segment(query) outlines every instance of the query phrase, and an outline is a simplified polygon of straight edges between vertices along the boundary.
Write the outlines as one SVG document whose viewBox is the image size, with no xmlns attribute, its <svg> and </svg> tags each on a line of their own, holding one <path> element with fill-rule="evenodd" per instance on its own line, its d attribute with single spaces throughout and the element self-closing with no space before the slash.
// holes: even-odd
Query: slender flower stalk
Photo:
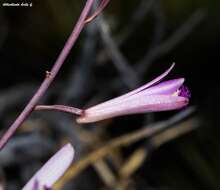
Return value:
<svg viewBox="0 0 220 190">
<path fill-rule="evenodd" d="M 57 105 L 44 105 L 35 107 L 38 110 L 46 110 L 44 109 L 53 110 L 57 110 L 74 114 L 81 115 L 76 119 L 78 123 L 87 123 L 100 121 L 106 119 L 113 118 L 119 116 L 133 114 L 164 111 L 179 109 L 184 107 L 189 103 L 190 93 L 187 87 L 183 85 L 185 79 L 183 78 L 175 79 L 163 82 L 159 82 L 167 76 L 174 66 L 174 63 L 169 69 L 159 76 L 150 82 L 132 91 L 118 97 L 97 105 L 84 110 L 80 110 L 80 112 L 76 112 L 77 108 L 67 106 Z"/>
<path fill-rule="evenodd" d="M 81 115 L 83 114 L 83 110 L 82 110 L 78 108 L 68 106 L 62 105 L 39 105 L 35 107 L 35 110 L 55 110 L 57 111 L 69 113 L 77 115 Z"/>
<path fill-rule="evenodd" d="M 106 6 L 109 2 L 109 0 L 102 0 L 98 9 L 95 13 L 90 16 L 88 16 L 95 1 L 96 0 L 87 0 L 87 1 L 81 14 L 71 34 L 58 57 L 54 65 L 51 70 L 52 71 L 47 71 L 46 76 L 44 80 L 34 95 L 24 109 L 17 118 L 0 140 L 0 151 L 16 131 L 17 129 L 31 113 L 41 98 L 46 92 L 49 87 L 54 80 L 59 71 L 68 55 L 71 49 L 72 48 L 86 23 L 87 23 L 94 19 Z"/>
<path fill-rule="evenodd" d="M 110 100 L 87 109 L 83 113 L 77 120 L 78 123 L 86 123 L 95 122 L 106 119 L 124 115 L 143 113 L 150 112 L 155 112 L 173 110 L 182 108 L 186 106 L 189 101 L 190 93 L 187 87 L 183 86 L 184 78 L 175 79 L 159 83 L 172 69 L 174 67 L 174 63 L 167 71 L 152 81 L 126 94 Z"/>
<path fill-rule="evenodd" d="M 67 144 L 57 152 L 54 156 L 49 159 L 43 167 L 39 170 L 37 172 L 28 182 L 22 189 L 23 190 L 37 190 L 50 189 L 55 182 L 61 177 L 71 164 L 74 157 L 74 150 L 71 144 Z"/>
</svg>

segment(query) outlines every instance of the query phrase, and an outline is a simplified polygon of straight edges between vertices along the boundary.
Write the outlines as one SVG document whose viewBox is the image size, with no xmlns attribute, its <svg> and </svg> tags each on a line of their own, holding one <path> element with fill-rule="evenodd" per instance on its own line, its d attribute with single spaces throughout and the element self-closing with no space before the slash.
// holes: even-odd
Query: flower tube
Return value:
<svg viewBox="0 0 220 190">
<path fill-rule="evenodd" d="M 78 123 L 86 123 L 95 122 L 106 119 L 124 115 L 133 114 L 164 111 L 179 109 L 184 107 L 188 104 L 190 96 L 190 92 L 189 92 L 188 88 L 183 85 L 185 79 L 183 78 L 175 79 L 163 82 L 159 82 L 170 72 L 174 66 L 174 63 L 168 70 L 161 75 L 150 82 L 128 93 L 118 97 L 97 105 L 84 110 L 80 117 L 76 118 Z"/>
</svg>

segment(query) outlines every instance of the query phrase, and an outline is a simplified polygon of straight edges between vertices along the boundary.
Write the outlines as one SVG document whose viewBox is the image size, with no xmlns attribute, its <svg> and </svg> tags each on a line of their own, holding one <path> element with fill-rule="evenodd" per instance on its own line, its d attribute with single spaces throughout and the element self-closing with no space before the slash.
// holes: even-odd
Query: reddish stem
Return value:
<svg viewBox="0 0 220 190">
<path fill-rule="evenodd" d="M 45 93 L 50 85 L 53 81 L 59 71 L 70 51 L 77 39 L 85 24 L 85 21 L 91 9 L 94 2 L 94 0 L 87 0 L 87 1 L 83 10 L 73 30 L 64 47 L 56 61 L 50 72 L 47 72 L 46 78 L 45 79 L 42 83 L 37 91 L 29 102 L 21 113 L 3 136 L 0 141 L 0 150 L 2 149 L 17 129 L 24 121 L 30 114 L 39 101 L 40 99 Z"/>
<path fill-rule="evenodd" d="M 76 108 L 74 107 L 62 105 L 37 105 L 35 108 L 35 110 L 51 110 L 64 112 L 73 114 L 78 115 L 82 115 L 84 111 L 81 109 Z"/>
</svg>

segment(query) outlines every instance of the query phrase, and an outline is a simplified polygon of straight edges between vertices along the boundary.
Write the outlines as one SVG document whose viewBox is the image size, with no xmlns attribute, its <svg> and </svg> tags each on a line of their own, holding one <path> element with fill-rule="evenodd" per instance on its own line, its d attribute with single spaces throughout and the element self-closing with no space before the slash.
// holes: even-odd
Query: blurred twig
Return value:
<svg viewBox="0 0 220 190">
<path fill-rule="evenodd" d="M 97 29 L 95 24 L 91 23 L 87 27 L 85 31 L 85 38 L 83 47 L 82 51 L 79 56 L 78 60 L 79 64 L 73 66 L 73 68 L 70 72 L 69 76 L 67 79 L 67 83 L 64 87 L 64 88 L 57 101 L 60 105 L 60 103 L 67 104 L 71 103 L 78 104 L 78 106 L 81 102 L 83 97 L 85 97 L 88 92 L 90 88 L 89 87 L 91 82 L 93 66 L 95 62 L 95 58 L 97 41 Z"/>
<path fill-rule="evenodd" d="M 148 69 L 151 65 L 154 60 L 168 53 L 172 50 L 186 38 L 195 28 L 199 24 L 200 24 L 203 19 L 205 15 L 203 10 L 201 9 L 199 9 L 181 26 L 166 40 L 162 42 L 148 51 L 145 55 L 137 64 L 137 70 L 139 74 L 143 75 Z"/>
<path fill-rule="evenodd" d="M 77 175 L 83 170 L 91 164 L 101 159 L 109 154 L 115 149 L 120 147 L 127 146 L 144 138 L 150 137 L 155 139 L 151 141 L 156 143 L 155 138 L 157 139 L 157 134 L 165 130 L 165 129 L 169 129 L 170 126 L 179 121 L 180 121 L 190 115 L 194 110 L 193 108 L 189 108 L 166 121 L 160 122 L 156 124 L 152 124 L 152 126 L 145 128 L 143 128 L 135 132 L 124 135 L 115 139 L 114 139 L 106 145 L 94 151 L 77 162 L 71 166 L 62 179 L 55 185 L 55 189 L 61 189 L 64 184 L 69 180 Z M 176 127 L 180 127 L 180 134 L 187 131 L 186 129 L 188 128 L 188 131 L 192 130 L 199 125 L 198 124 L 194 122 L 198 121 L 195 119 L 191 119 L 187 121 L 182 123 L 178 126 Z M 170 129 L 171 131 L 175 130 L 175 126 Z M 157 144 L 155 144 L 156 147 L 160 145 L 158 142 Z M 184 130 L 181 128 L 186 127 L 188 127 Z"/>
<path fill-rule="evenodd" d="M 4 190 L 5 188 L 5 182 L 4 175 L 1 173 L 3 173 L 1 169 L 1 166 L 0 168 L 0 190 Z"/>
<path fill-rule="evenodd" d="M 127 159 L 121 167 L 119 171 L 120 178 L 127 178 L 133 174 L 143 163 L 147 157 L 148 155 L 148 151 L 147 153 L 146 147 L 142 147 L 137 149 L 136 149 L 132 155 Z"/>
<path fill-rule="evenodd" d="M 46 137 L 42 137 L 41 135 L 37 134 L 30 134 L 32 135 L 18 137 L 14 137 L 9 143 L 7 147 L 0 152 L 0 159 L 1 161 L 0 166 L 9 166 L 13 164 L 20 164 L 25 163 L 27 159 L 28 160 L 38 159 L 43 157 L 45 152 L 49 153 L 55 148 L 54 144 L 55 145 L 53 141 L 52 141 Z"/>
<path fill-rule="evenodd" d="M 160 43 L 163 38 L 165 34 L 165 16 L 164 11 L 161 4 L 161 0 L 157 0 L 157 4 L 156 2 L 152 8 L 153 15 L 155 19 L 155 21 L 153 31 L 153 36 L 151 41 L 151 45 L 150 43 L 149 47 L 152 48 L 158 44 Z"/>
<path fill-rule="evenodd" d="M 129 21 L 125 28 L 123 28 L 123 30 L 119 32 L 119 36 L 116 39 L 117 45 L 119 46 L 124 42 L 125 42 L 130 35 L 134 33 L 140 24 L 146 19 L 146 15 L 152 10 L 153 5 L 157 4 L 158 2 L 158 0 L 141 0 L 141 1 L 138 5 L 138 6 L 135 10 L 130 19 L 127 20 Z"/>
<path fill-rule="evenodd" d="M 106 162 L 102 159 L 99 160 L 93 164 L 95 168 L 98 172 L 100 176 L 106 185 L 107 187 L 112 188 L 114 187 L 117 181 L 116 177 L 108 166 Z"/>
<path fill-rule="evenodd" d="M 149 153 L 153 150 L 164 144 L 177 138 L 182 135 L 186 134 L 191 131 L 197 128 L 198 126 L 198 121 L 196 118 L 192 118 L 182 122 L 175 127 L 169 128 L 158 134 L 151 136 L 149 140 L 148 141 L 150 144 L 150 149 L 148 149 L 144 146 L 137 149 L 135 151 L 127 160 L 121 168 L 119 172 L 120 176 L 120 180 L 119 187 L 120 187 L 120 184 L 127 184 L 125 183 L 137 169 L 141 167 L 143 163 L 146 159 Z M 122 189 L 122 188 L 117 188 L 118 189 Z M 123 188 L 123 189 L 126 189 L 127 188 Z"/>
<path fill-rule="evenodd" d="M 23 106 L 30 97 L 34 94 L 34 90 L 36 89 L 36 85 L 30 84 L 22 84 L 24 85 L 19 85 L 13 86 L 13 87 L 3 91 L 0 91 L 0 117 L 7 111 L 11 109 L 15 109 L 19 106 Z M 40 102 L 43 103 L 58 91 L 60 91 L 61 85 L 59 82 L 55 87 L 54 87 L 42 98 Z"/>
<path fill-rule="evenodd" d="M 7 90 L 3 91 L 0 92 L 0 117 L 6 109 L 10 109 L 12 106 L 13 108 L 16 106 L 23 103 L 24 102 L 32 95 L 36 86 L 26 84 L 28 85 L 24 85 L 14 86 L 14 87 Z"/>
<path fill-rule="evenodd" d="M 125 83 L 125 84 L 131 88 L 134 88 L 136 85 L 137 87 L 137 76 L 135 72 L 130 65 L 126 59 L 118 48 L 115 42 L 110 35 L 108 30 L 108 26 L 105 21 L 103 16 L 101 14 L 100 16 L 97 20 L 99 31 L 100 31 L 103 42 L 105 44 L 107 52 L 112 60 L 114 65 L 120 73 L 121 77 Z"/>
</svg>

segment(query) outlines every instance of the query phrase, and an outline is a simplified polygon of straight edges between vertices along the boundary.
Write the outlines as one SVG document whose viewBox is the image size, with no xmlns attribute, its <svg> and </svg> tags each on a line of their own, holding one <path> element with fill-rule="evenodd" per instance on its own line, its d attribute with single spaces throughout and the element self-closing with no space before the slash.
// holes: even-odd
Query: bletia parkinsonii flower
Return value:
<svg viewBox="0 0 220 190">
<path fill-rule="evenodd" d="M 71 164 L 74 157 L 74 150 L 71 144 L 67 144 L 56 153 L 53 157 L 49 159 L 43 167 L 39 170 L 37 172 L 22 189 L 23 190 L 41 190 L 50 189 L 55 182 L 61 177 Z"/>
<path fill-rule="evenodd" d="M 152 81 L 128 93 L 118 97 L 84 110 L 80 117 L 76 118 L 78 123 L 87 123 L 94 122 L 106 119 L 124 115 L 142 113 L 151 112 L 155 112 L 171 110 L 179 109 L 184 107 L 189 103 L 190 93 L 187 87 L 183 86 L 184 78 L 175 79 L 163 82 L 160 82 L 172 69 L 174 67 L 174 63 L 167 71 Z"/>
</svg>

